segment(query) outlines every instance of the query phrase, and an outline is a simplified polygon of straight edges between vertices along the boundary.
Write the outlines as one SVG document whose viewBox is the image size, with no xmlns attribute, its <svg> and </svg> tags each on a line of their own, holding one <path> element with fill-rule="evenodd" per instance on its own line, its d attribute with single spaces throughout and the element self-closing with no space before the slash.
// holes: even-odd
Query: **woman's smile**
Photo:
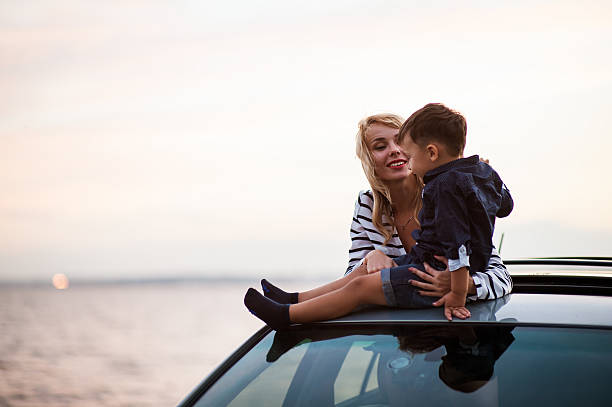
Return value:
<svg viewBox="0 0 612 407">
<path fill-rule="evenodd" d="M 407 161 L 402 159 L 397 159 L 392 161 L 387 164 L 387 167 L 394 169 L 401 169 L 405 167 L 407 163 Z"/>
</svg>

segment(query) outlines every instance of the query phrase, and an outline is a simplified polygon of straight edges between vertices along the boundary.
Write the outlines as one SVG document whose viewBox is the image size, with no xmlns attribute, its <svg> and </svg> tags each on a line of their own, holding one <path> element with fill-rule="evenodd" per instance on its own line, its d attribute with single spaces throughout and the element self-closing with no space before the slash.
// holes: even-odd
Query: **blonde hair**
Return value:
<svg viewBox="0 0 612 407">
<path fill-rule="evenodd" d="M 394 114 L 385 113 L 369 116 L 359 121 L 358 126 L 358 131 L 356 137 L 356 155 L 360 160 L 366 177 L 372 190 L 373 194 L 372 222 L 385 238 L 384 245 L 392 238 L 393 232 L 392 225 L 385 226 L 383 222 L 383 216 L 386 215 L 389 219 L 393 218 L 392 204 L 389 190 L 385 184 L 379 179 L 375 172 L 375 166 L 372 154 L 367 144 L 366 137 L 367 130 L 374 124 L 379 124 L 393 128 L 400 129 L 403 123 L 403 118 Z M 416 180 L 417 190 L 414 197 L 415 203 L 413 216 L 418 226 L 417 216 L 422 204 L 420 197 L 423 186 L 422 181 L 414 174 Z"/>
</svg>

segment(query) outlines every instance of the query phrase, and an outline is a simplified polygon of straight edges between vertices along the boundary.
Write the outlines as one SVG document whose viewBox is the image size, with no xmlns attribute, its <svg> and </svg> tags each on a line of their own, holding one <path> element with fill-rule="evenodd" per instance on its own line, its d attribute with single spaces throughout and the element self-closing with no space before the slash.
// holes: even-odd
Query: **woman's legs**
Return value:
<svg viewBox="0 0 612 407">
<path fill-rule="evenodd" d="M 323 287 L 319 287 L 320 293 L 316 296 L 302 302 L 301 298 L 299 304 L 293 304 L 289 306 L 289 318 L 291 322 L 302 323 L 325 320 L 345 315 L 351 312 L 360 304 L 365 304 L 388 305 L 383 292 L 380 272 L 358 276 L 354 276 L 348 280 L 343 285 L 336 289 L 332 289 L 332 284 L 342 281 L 343 279 L 338 280 Z M 329 291 L 324 292 L 324 288 Z"/>
</svg>

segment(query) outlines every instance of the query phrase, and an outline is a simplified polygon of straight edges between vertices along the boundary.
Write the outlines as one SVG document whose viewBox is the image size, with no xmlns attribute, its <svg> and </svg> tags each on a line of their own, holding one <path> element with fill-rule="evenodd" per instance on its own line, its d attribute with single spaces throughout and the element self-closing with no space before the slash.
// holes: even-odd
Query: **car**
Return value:
<svg viewBox="0 0 612 407">
<path fill-rule="evenodd" d="M 541 258 L 505 261 L 513 278 L 514 288 L 511 294 L 492 300 L 470 303 L 471 319 L 447 322 L 439 308 L 412 310 L 369 307 L 337 319 L 309 324 L 295 324 L 285 331 L 276 332 L 267 327 L 260 329 L 204 380 L 180 403 L 180 407 L 231 406 L 396 406 L 413 405 L 470 406 L 583 405 L 610 406 L 612 402 L 612 258 Z"/>
</svg>

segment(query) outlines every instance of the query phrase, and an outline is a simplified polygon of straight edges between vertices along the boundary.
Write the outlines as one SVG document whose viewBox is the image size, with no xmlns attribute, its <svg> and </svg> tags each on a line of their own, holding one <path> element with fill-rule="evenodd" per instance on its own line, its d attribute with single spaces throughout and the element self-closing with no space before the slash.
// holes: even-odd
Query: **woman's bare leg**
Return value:
<svg viewBox="0 0 612 407">
<path fill-rule="evenodd" d="M 348 284 L 351 281 L 358 277 L 367 275 L 367 270 L 365 264 L 355 268 L 352 272 L 345 276 L 339 279 L 327 284 L 315 288 L 310 290 L 298 293 L 298 303 L 300 303 L 312 299 L 331 292 L 341 288 Z"/>
<path fill-rule="evenodd" d="M 291 322 L 303 323 L 330 319 L 348 314 L 360 304 L 366 304 L 387 305 L 386 300 L 383 292 L 380 272 L 358 276 L 354 276 L 343 284 L 340 288 L 326 292 L 314 297 L 289 306 L 289 317 Z M 332 283 L 318 288 L 329 290 Z M 342 281 L 344 279 L 340 279 L 333 283 Z"/>
</svg>

